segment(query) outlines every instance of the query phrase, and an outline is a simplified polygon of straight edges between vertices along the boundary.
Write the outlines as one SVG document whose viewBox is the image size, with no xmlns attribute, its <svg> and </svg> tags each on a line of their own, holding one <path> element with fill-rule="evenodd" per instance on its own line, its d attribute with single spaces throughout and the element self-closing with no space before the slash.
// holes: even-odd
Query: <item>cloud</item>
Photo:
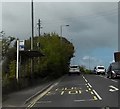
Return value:
<svg viewBox="0 0 120 109">
<path fill-rule="evenodd" d="M 44 3 L 38 2 L 34 2 L 34 15 L 35 35 L 38 34 L 37 26 L 38 19 L 41 19 L 42 28 L 41 33 L 48 32 L 56 32 L 60 35 L 60 25 L 67 24 L 71 25 L 69 27 L 63 28 L 63 36 L 70 40 L 74 45 L 76 49 L 75 56 L 76 60 L 75 58 L 76 63 L 81 63 L 81 60 L 82 61 L 87 64 L 87 56 L 91 55 L 90 60 L 96 64 L 101 63 L 101 58 L 97 56 L 91 56 L 97 52 L 103 56 L 101 57 L 105 57 L 105 55 L 110 56 L 112 52 L 104 54 L 102 49 L 100 48 L 105 48 L 106 51 L 110 50 L 112 51 L 117 49 L 118 45 L 118 23 L 117 8 L 118 4 L 109 2 L 111 3 L 104 2 L 100 3 L 92 2 L 72 2 L 74 3 L 66 2 L 59 2 L 61 3 L 51 2 Z M 2 20 L 3 18 L 2 24 L 3 22 L 3 29 L 7 35 L 11 35 L 17 37 L 21 39 L 26 39 L 31 36 L 31 6 L 30 2 L 22 3 L 11 2 L 11 3 L 5 2 L 7 3 L 3 3 L 3 8 L 2 6 L 3 11 Z M 99 52 L 99 48 L 100 50 L 102 52 Z M 107 60 L 108 62 L 109 64 L 109 60 Z"/>
<path fill-rule="evenodd" d="M 82 66 L 83 65 L 87 67 L 85 68 L 88 68 L 93 69 L 95 66 L 100 65 L 104 65 L 104 61 L 100 59 L 95 58 L 97 57 L 88 56 L 84 56 L 84 58 L 83 56 L 80 62 Z"/>
</svg>

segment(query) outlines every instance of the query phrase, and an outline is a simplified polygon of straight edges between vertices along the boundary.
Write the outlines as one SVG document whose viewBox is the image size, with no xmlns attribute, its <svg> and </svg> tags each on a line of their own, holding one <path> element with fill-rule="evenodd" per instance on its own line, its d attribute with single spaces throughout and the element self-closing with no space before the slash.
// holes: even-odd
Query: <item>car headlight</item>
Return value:
<svg viewBox="0 0 120 109">
<path fill-rule="evenodd" d="M 112 71 L 113 74 L 115 74 L 115 71 Z"/>
</svg>

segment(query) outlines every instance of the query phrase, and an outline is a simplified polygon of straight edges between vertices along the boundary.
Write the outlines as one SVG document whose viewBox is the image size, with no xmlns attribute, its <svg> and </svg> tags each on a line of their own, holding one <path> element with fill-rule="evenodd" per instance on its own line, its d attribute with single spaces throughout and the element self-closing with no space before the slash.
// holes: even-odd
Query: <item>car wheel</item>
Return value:
<svg viewBox="0 0 120 109">
<path fill-rule="evenodd" d="M 97 72 L 97 75 L 99 75 L 101 74 Z"/>
<path fill-rule="evenodd" d="M 102 74 L 105 75 L 105 72 Z"/>
</svg>

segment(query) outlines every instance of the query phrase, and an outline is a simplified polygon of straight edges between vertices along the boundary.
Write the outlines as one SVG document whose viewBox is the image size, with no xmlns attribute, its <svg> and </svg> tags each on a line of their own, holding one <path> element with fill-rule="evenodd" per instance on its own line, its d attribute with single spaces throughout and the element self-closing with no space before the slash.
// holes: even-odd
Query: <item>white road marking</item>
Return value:
<svg viewBox="0 0 120 109">
<path fill-rule="evenodd" d="M 54 91 L 58 91 L 58 87 L 57 89 Z"/>
<path fill-rule="evenodd" d="M 83 100 L 74 100 L 74 102 L 79 102 L 90 101 L 95 101 L 95 99 L 85 99 Z"/>
<path fill-rule="evenodd" d="M 105 76 L 99 75 L 95 75 L 106 79 L 108 79 L 114 82 L 118 82 L 118 81 L 111 79 L 110 79 Z"/>
<path fill-rule="evenodd" d="M 93 92 L 91 91 L 92 96 L 93 94 Z"/>
<path fill-rule="evenodd" d="M 64 91 L 62 91 L 61 94 L 62 96 L 64 93 Z"/>
<path fill-rule="evenodd" d="M 78 91 L 69 91 L 68 94 L 78 94 Z"/>
<path fill-rule="evenodd" d="M 101 95 L 97 95 L 99 94 L 94 90 L 93 89 L 94 94 L 100 99 L 98 100 L 102 100 L 103 99 L 99 96 Z M 89 82 L 88 81 L 89 84 L 88 84 L 91 88 L 92 86 L 92 84 L 91 86 Z M 86 79 L 83 75 L 81 76 L 85 79 Z M 89 90 L 91 90 L 90 87 Z"/>
<path fill-rule="evenodd" d="M 92 88 L 92 87 L 88 82 L 89 87 Z"/>
<path fill-rule="evenodd" d="M 61 89 L 64 90 L 64 88 Z"/>
<path fill-rule="evenodd" d="M 88 82 L 86 79 L 84 80 L 87 82 Z"/>
<path fill-rule="evenodd" d="M 80 95 L 82 93 L 80 89 L 79 91 Z"/>
<path fill-rule="evenodd" d="M 114 91 L 118 91 L 119 89 L 114 86 L 110 85 L 112 86 L 108 86 L 113 89 L 109 89 L 109 91 L 114 92 Z"/>
<path fill-rule="evenodd" d="M 38 103 L 51 103 L 53 101 L 38 101 L 40 102 L 35 102 Z"/>
<path fill-rule="evenodd" d="M 119 82 L 118 81 L 111 79 L 111 81 L 115 82 Z"/>
<path fill-rule="evenodd" d="M 45 95 L 53 88 L 55 84 L 54 84 L 51 86 L 45 91 L 32 100 L 29 105 L 28 105 L 26 109 L 28 109 L 34 106 L 37 101 Z"/>
<path fill-rule="evenodd" d="M 102 99 L 97 93 L 94 89 L 93 91 L 95 94 L 99 99 L 99 100 L 103 100 Z"/>
<path fill-rule="evenodd" d="M 28 105 L 26 109 L 29 109 L 33 107 L 37 101 L 45 95 L 48 93 L 46 92 L 49 92 L 53 87 L 57 85 L 61 82 L 64 77 L 65 79 L 65 76 L 64 76 L 58 80 L 59 81 L 49 87 L 48 89 L 36 97 L 32 100 L 31 100 L 29 105 Z"/>
</svg>

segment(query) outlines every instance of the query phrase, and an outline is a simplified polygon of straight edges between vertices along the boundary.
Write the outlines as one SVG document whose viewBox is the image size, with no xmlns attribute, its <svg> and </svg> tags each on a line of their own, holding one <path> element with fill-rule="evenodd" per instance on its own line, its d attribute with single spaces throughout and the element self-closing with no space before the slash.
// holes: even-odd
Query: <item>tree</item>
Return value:
<svg viewBox="0 0 120 109">
<path fill-rule="evenodd" d="M 3 37 L 2 40 L 2 59 L 4 59 L 10 47 L 11 42 L 14 40 L 15 40 L 15 38 L 11 36 L 7 37 Z"/>
</svg>

